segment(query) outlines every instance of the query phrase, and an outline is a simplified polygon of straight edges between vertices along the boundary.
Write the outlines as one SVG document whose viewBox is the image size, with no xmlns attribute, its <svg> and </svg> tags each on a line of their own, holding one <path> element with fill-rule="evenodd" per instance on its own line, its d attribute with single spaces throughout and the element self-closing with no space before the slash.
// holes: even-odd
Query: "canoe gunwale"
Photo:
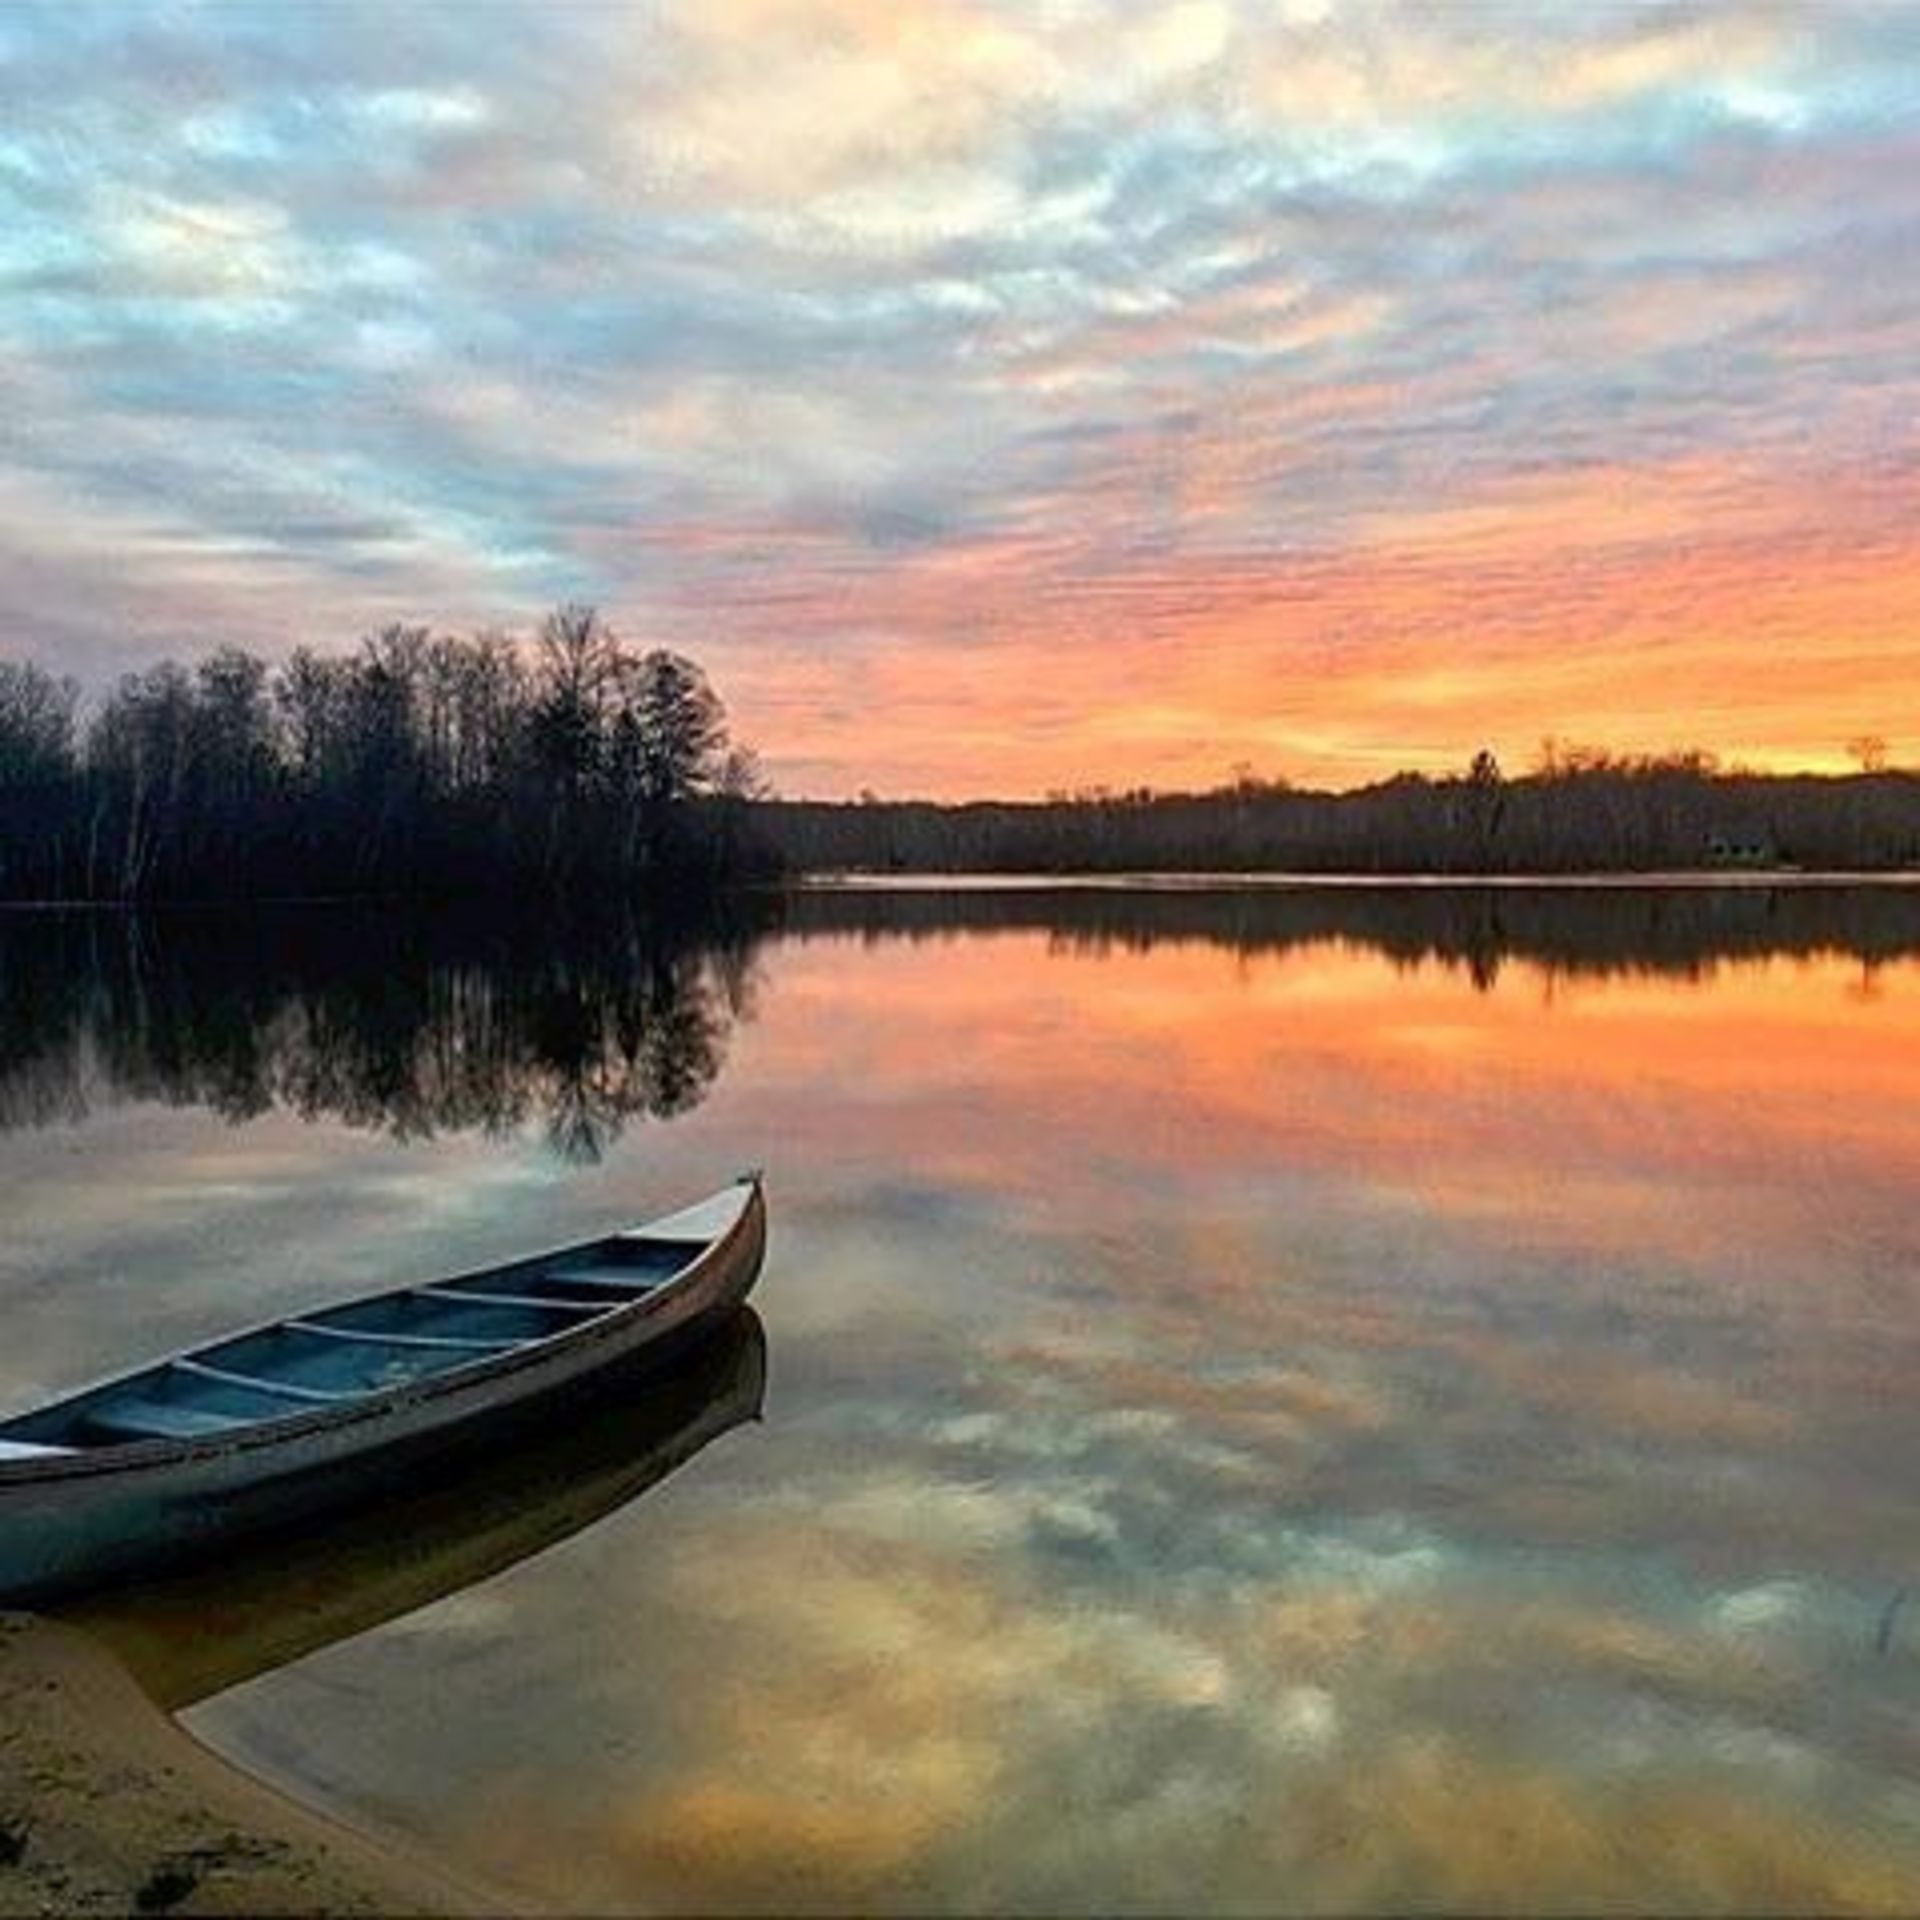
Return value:
<svg viewBox="0 0 1920 1920">
<path fill-rule="evenodd" d="M 677 1274 L 628 1301 L 499 1352 L 480 1354 L 454 1367 L 349 1398 L 341 1403 L 294 1410 L 192 1438 L 155 1437 L 0 1462 L 0 1493 L 105 1475 L 129 1476 L 264 1449 L 381 1420 L 392 1414 L 487 1387 L 522 1371 L 617 1340 L 640 1352 L 650 1339 L 642 1325 L 708 1287 L 722 1292 L 734 1255 L 751 1236 L 764 1230 L 763 1184 L 756 1173 L 733 1184 L 750 1190 L 734 1221 Z M 214 1347 L 272 1331 L 311 1312 L 333 1310 L 308 1308 L 285 1314 L 70 1391 L 43 1406 L 55 1406 L 133 1380 Z M 446 1286 L 561 1257 L 627 1234 L 645 1236 L 651 1221 L 589 1240 L 423 1284 Z M 415 1290 L 404 1287 L 333 1303 L 340 1308 Z M 32 1407 L 9 1417 L 15 1420 L 44 1409 Z M 686 1317 L 696 1320 L 709 1309 L 701 1306 Z"/>
</svg>

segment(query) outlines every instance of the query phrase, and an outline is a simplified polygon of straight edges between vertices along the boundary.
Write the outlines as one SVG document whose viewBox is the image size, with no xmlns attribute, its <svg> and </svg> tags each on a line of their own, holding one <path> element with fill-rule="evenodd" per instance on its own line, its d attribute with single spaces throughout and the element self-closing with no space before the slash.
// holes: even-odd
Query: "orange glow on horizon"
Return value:
<svg viewBox="0 0 1920 1920">
<path fill-rule="evenodd" d="M 1025 536 L 974 542 L 846 584 L 848 627 L 875 637 L 830 656 L 724 646 L 721 666 L 742 732 L 764 742 L 784 792 L 832 797 L 866 785 L 892 797 L 1026 797 L 1086 785 L 1206 788 L 1241 763 L 1304 786 L 1355 787 L 1403 770 L 1454 772 L 1489 744 L 1513 773 L 1531 767 L 1546 736 L 1640 754 L 1698 748 L 1763 772 L 1849 772 L 1848 740 L 1869 732 L 1888 740 L 1895 763 L 1920 755 L 1920 740 L 1903 738 L 1920 604 L 1920 541 L 1855 500 L 1847 531 L 1786 491 L 1718 502 L 1726 477 L 1697 464 L 1667 471 L 1608 471 L 1379 525 L 1373 543 L 1324 556 L 1186 553 L 1097 580 L 1074 576 L 1059 544 Z M 734 610 L 748 634 L 793 612 L 778 605 Z"/>
<path fill-rule="evenodd" d="M 646 9 L 502 8 L 498 34 L 450 37 L 420 18 L 370 62 L 351 13 L 321 8 L 299 34 L 241 53 L 219 11 L 175 10 L 126 59 L 74 64 L 63 27 L 22 25 L 16 115 L 0 154 L 0 261 L 19 293 L 0 363 L 12 430 L 0 477 L 1 649 L 36 652 L 98 692 L 128 669 L 215 646 L 344 648 L 393 621 L 528 633 L 555 603 L 591 602 L 629 639 L 698 657 L 784 793 L 1027 798 L 1074 787 L 1204 789 L 1242 765 L 1313 788 L 1464 767 L 1481 746 L 1524 769 L 1546 734 L 1634 754 L 1696 747 L 1761 769 L 1843 771 L 1848 741 L 1875 734 L 1907 765 L 1920 569 L 1913 518 L 1920 397 L 1912 44 L 1896 7 L 1828 8 L 1818 30 L 1757 0 L 1585 9 L 1182 0 L 1024 6 L 993 0 L 675 0 Z M 205 101 L 182 114 L 177 74 L 204 75 Z"/>
</svg>

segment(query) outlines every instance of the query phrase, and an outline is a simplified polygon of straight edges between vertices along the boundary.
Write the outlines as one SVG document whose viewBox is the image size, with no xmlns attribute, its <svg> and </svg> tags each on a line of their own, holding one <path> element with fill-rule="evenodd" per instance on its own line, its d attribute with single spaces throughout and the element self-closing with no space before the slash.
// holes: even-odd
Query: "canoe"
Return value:
<svg viewBox="0 0 1920 1920">
<path fill-rule="evenodd" d="M 561 1416 L 603 1370 L 666 1361 L 711 1330 L 747 1297 L 763 1260 L 766 1225 L 760 1179 L 753 1174 L 694 1206 L 588 1242 L 422 1285 L 406 1286 L 255 1326 L 0 1420 L 0 1599 L 16 1602 L 84 1587 L 364 1496 L 369 1479 L 474 1439 Z"/>
<path fill-rule="evenodd" d="M 541 1553 L 635 1502 L 723 1435 L 761 1417 L 766 1377 L 766 1336 L 751 1306 L 744 1306 L 669 1369 L 616 1368 L 592 1377 L 590 1402 L 569 1400 L 567 1420 L 530 1424 L 511 1448 L 490 1444 L 486 1427 L 476 1442 L 435 1457 L 434 1472 L 378 1481 L 370 1495 L 300 1524 L 228 1542 L 211 1552 L 53 1604 L 52 1617 L 79 1628 L 112 1651 L 151 1699 L 170 1713 L 455 1594 Z"/>
</svg>

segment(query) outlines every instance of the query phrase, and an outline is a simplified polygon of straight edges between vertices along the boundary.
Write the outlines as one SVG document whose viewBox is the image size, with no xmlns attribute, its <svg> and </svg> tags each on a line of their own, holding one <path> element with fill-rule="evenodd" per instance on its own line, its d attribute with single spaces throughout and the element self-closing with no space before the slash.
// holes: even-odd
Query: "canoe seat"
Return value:
<svg viewBox="0 0 1920 1920">
<path fill-rule="evenodd" d="M 169 1369 L 223 1386 L 281 1399 L 313 1404 L 325 1404 L 351 1398 L 367 1389 L 326 1388 L 240 1371 L 192 1356 L 180 1356 L 167 1363 Z"/>
<path fill-rule="evenodd" d="M 425 1285 L 411 1290 L 417 1296 L 445 1302 L 456 1302 L 464 1306 L 477 1306 L 592 1315 L 604 1310 L 597 1303 L 565 1300 L 554 1297 L 522 1293 L 502 1293 L 440 1285 Z"/>
<path fill-rule="evenodd" d="M 360 1330 L 295 1319 L 281 1323 L 281 1331 L 309 1335 L 361 1346 L 422 1350 L 466 1351 L 476 1355 L 511 1350 L 527 1342 L 517 1339 L 455 1337 Z"/>
<path fill-rule="evenodd" d="M 546 1269 L 541 1279 L 569 1286 L 582 1286 L 633 1295 L 650 1291 L 662 1283 L 667 1275 L 611 1265 L 584 1264 Z"/>
<path fill-rule="evenodd" d="M 138 1440 L 154 1438 L 191 1439 L 249 1424 L 244 1418 L 180 1403 L 169 1403 L 143 1398 L 114 1401 L 86 1415 L 86 1427 L 109 1438 Z"/>
</svg>

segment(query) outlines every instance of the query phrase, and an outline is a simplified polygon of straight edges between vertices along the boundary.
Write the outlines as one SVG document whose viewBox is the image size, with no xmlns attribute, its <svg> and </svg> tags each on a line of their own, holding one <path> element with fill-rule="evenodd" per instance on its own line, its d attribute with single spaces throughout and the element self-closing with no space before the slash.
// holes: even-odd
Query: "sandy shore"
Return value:
<svg viewBox="0 0 1920 1920">
<path fill-rule="evenodd" d="M 11 1914 L 159 1913 L 226 1914 L 470 1914 L 502 1911 L 499 1894 L 460 1885 L 430 1865 L 300 1807 L 212 1754 L 151 1702 L 112 1654 L 75 1629 L 21 1614 L 0 1614 L 0 1912 Z"/>
</svg>

